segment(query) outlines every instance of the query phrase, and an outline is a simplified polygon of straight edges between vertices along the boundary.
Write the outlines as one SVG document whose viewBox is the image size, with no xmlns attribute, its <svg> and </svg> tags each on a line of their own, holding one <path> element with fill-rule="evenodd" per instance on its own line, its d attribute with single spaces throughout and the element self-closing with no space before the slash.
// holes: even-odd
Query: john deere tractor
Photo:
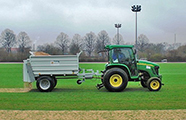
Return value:
<svg viewBox="0 0 186 120">
<path fill-rule="evenodd" d="M 133 45 L 108 45 L 104 48 L 106 48 L 108 52 L 108 62 L 105 66 L 105 69 L 102 73 L 101 79 L 102 83 L 97 85 L 98 89 L 104 86 L 108 91 L 117 92 L 123 91 L 126 87 L 129 81 L 140 81 L 141 85 L 145 88 L 147 88 L 151 91 L 158 91 L 161 89 L 162 83 L 162 75 L 159 74 L 159 65 L 156 65 L 158 64 L 147 61 L 137 60 L 136 57 L 136 50 L 135 50 Z"/>
</svg>

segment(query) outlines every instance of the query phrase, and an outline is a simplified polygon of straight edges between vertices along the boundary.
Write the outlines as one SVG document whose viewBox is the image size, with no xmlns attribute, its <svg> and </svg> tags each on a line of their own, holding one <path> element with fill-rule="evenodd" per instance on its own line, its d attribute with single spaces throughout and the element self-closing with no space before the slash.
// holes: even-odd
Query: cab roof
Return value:
<svg viewBox="0 0 186 120">
<path fill-rule="evenodd" d="M 105 49 L 109 49 L 118 48 L 133 48 L 135 46 L 131 45 L 109 45 L 105 46 Z"/>
</svg>

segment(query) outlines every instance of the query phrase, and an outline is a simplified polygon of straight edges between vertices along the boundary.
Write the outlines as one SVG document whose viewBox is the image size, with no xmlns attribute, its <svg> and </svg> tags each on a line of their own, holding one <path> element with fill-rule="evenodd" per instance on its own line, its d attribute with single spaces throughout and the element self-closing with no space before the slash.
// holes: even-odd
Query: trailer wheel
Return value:
<svg viewBox="0 0 186 120">
<path fill-rule="evenodd" d="M 81 80 L 77 80 L 77 84 L 79 85 L 83 82 Z"/>
<path fill-rule="evenodd" d="M 160 79 L 158 78 L 150 78 L 147 82 L 147 86 L 150 91 L 159 91 L 161 88 L 162 84 Z"/>
<path fill-rule="evenodd" d="M 50 78 L 52 77 L 46 76 L 42 76 L 38 78 L 37 81 L 36 85 L 39 91 L 44 92 L 49 92 L 53 90 L 55 83 L 54 84 L 54 79 Z"/>
<path fill-rule="evenodd" d="M 53 76 L 54 84 L 54 89 L 56 87 L 57 83 L 57 79 L 54 77 Z"/>
<path fill-rule="evenodd" d="M 110 68 L 112 69 L 107 70 L 105 74 L 104 73 L 103 81 L 104 85 L 108 91 L 114 92 L 118 92 L 123 91 L 126 87 L 128 83 L 128 77 L 125 71 L 119 68 Z"/>
</svg>

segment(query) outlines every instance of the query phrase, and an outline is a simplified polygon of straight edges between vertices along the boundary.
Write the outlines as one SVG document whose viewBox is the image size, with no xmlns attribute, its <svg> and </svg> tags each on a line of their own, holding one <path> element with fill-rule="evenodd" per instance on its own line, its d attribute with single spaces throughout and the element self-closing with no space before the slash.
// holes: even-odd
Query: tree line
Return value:
<svg viewBox="0 0 186 120">
<path fill-rule="evenodd" d="M 153 44 L 155 43 L 150 43 L 148 38 L 144 35 L 142 33 L 138 38 L 137 42 L 138 58 L 144 58 L 151 61 L 160 62 L 164 59 L 165 60 L 169 62 L 186 62 L 186 45 L 181 45 L 181 43 L 177 43 L 169 44 L 165 42 L 161 43 Z"/>
<path fill-rule="evenodd" d="M 31 42 L 30 38 L 26 32 L 21 32 L 17 35 L 12 31 L 14 30 L 6 29 L 5 30 L 1 32 L 0 39 L 0 61 L 22 61 L 22 60 L 27 58 L 28 56 L 29 50 L 31 49 L 31 45 L 32 41 Z"/>
<path fill-rule="evenodd" d="M 104 53 L 99 53 L 99 51 L 102 51 L 106 45 L 112 44 L 123 45 L 132 44 L 130 43 L 126 43 L 123 38 L 123 37 L 120 33 L 119 35 L 119 39 L 117 39 L 117 34 L 111 39 L 108 34 L 105 30 L 101 30 L 97 35 L 93 32 L 90 32 L 83 36 L 76 34 L 71 38 L 65 33 L 61 32 L 56 38 L 53 43 L 47 43 L 40 45 L 37 46 L 36 51 L 41 51 L 53 55 L 75 54 L 81 52 L 79 51 L 84 51 L 80 58 L 81 61 L 107 61 L 107 55 Z M 165 43 L 161 43 L 155 44 L 150 42 L 147 36 L 141 33 L 138 37 L 137 44 L 138 58 L 146 59 L 152 61 L 160 62 L 162 59 L 166 59 L 171 62 L 178 62 L 176 61 L 186 62 L 186 46 L 179 43 L 170 44 L 163 42 Z M 14 30 L 6 29 L 1 33 L 0 40 L 0 61 L 21 61 L 29 56 L 29 52 L 32 48 L 32 41 L 26 32 L 21 32 L 17 35 L 12 31 Z"/>
</svg>

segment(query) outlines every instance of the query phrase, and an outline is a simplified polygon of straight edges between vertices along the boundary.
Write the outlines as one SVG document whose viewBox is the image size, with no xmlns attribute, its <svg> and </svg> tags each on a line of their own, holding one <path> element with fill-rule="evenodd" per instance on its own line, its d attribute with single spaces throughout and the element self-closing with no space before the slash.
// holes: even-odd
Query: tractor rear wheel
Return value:
<svg viewBox="0 0 186 120">
<path fill-rule="evenodd" d="M 113 92 L 118 92 L 123 91 L 126 87 L 128 83 L 128 77 L 125 71 L 119 68 L 112 68 L 108 70 L 107 70 L 104 75 L 103 79 L 103 83 L 107 90 Z"/>
<path fill-rule="evenodd" d="M 49 92 L 53 90 L 55 85 L 54 79 L 50 78 L 52 77 L 46 76 L 42 76 L 38 78 L 36 84 L 37 87 L 39 91 L 44 92 Z"/>
<path fill-rule="evenodd" d="M 162 84 L 160 79 L 158 78 L 153 78 L 155 77 L 151 78 L 147 81 L 147 86 L 150 91 L 159 91 L 161 88 Z"/>
</svg>

